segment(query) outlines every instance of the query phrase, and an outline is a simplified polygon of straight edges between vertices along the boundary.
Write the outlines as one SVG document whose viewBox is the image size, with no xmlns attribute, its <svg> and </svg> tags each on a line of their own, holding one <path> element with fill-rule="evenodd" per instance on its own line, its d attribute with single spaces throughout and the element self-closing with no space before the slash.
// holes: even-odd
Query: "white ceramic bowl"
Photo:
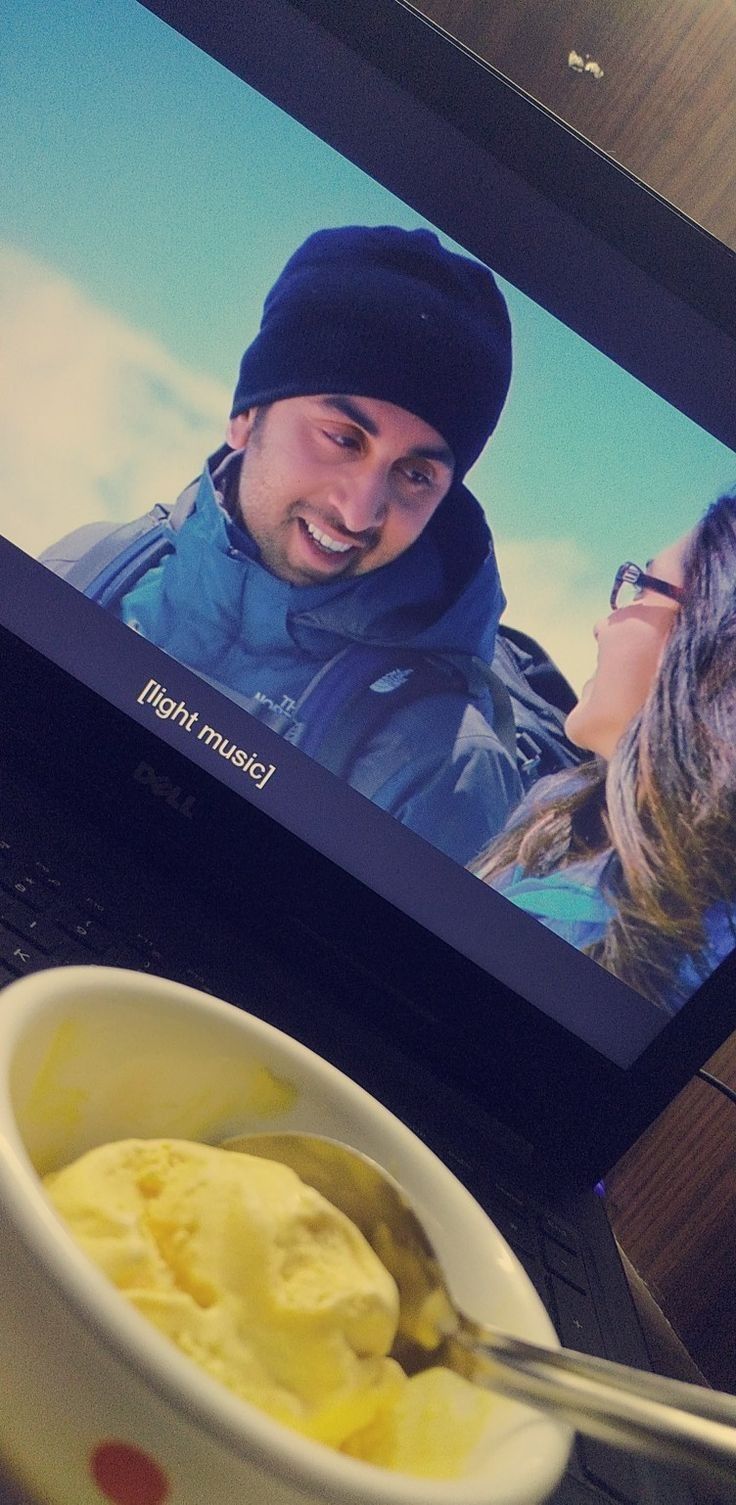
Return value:
<svg viewBox="0 0 736 1505">
<path fill-rule="evenodd" d="M 470 1313 L 542 1344 L 557 1342 L 547 1314 L 517 1260 L 476 1202 L 426 1146 L 369 1095 L 314 1053 L 251 1015 L 178 984 L 115 969 L 84 967 L 46 971 L 14 983 L 1 994 L 0 1030 L 0 1458 L 35 1499 L 61 1505 L 329 1505 L 532 1505 L 550 1493 L 565 1466 L 570 1436 L 559 1423 L 500 1397 L 473 1475 L 447 1483 L 415 1479 L 350 1459 L 292 1433 L 237 1398 L 200 1370 L 130 1306 L 79 1249 L 44 1194 L 39 1177 L 95 1145 L 126 1136 L 174 1136 L 216 1143 L 226 1136 L 273 1126 L 331 1134 L 369 1153 L 406 1187 L 438 1248 L 457 1298 Z"/>
</svg>

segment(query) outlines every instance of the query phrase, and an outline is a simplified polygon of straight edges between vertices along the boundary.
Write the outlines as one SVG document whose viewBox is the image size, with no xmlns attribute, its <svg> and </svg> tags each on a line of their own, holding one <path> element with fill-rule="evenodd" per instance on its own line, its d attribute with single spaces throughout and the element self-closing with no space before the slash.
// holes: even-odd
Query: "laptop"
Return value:
<svg viewBox="0 0 736 1505">
<path fill-rule="evenodd" d="M 320 229 L 358 225 L 432 231 L 444 247 L 492 269 L 509 308 L 515 375 L 497 431 L 466 480 L 492 531 L 510 628 L 539 644 L 577 697 L 596 666 L 592 624 L 607 613 L 612 574 L 622 559 L 644 561 L 688 530 L 736 478 L 736 268 L 734 256 L 401 0 L 302 0 L 118 1 L 110 8 L 73 0 L 49 23 L 42 0 L 13 1 L 5 21 L 7 77 L 3 122 L 6 223 L 1 258 L 7 375 L 0 415 L 4 478 L 0 507 L 2 722 L 0 729 L 0 985 L 43 966 L 94 961 L 161 973 L 208 990 L 294 1034 L 361 1082 L 428 1142 L 487 1209 L 525 1265 L 566 1344 L 647 1368 L 649 1356 L 605 1211 L 605 1174 L 736 1026 L 736 962 L 726 954 L 675 1009 L 630 985 L 308 753 L 219 680 L 159 646 L 39 559 L 64 534 L 103 523 L 100 536 L 172 501 L 221 442 L 236 371 L 269 289 L 295 247 Z M 556 1505 L 678 1505 L 707 1495 L 672 1473 L 598 1444 L 578 1442 Z"/>
</svg>

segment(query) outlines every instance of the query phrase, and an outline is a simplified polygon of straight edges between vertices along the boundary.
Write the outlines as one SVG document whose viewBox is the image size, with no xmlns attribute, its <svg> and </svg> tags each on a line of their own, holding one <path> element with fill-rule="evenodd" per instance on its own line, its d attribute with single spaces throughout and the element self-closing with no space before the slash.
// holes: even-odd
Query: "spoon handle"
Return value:
<svg viewBox="0 0 736 1505">
<path fill-rule="evenodd" d="M 454 1360 L 475 1382 L 563 1416 L 576 1430 L 614 1445 L 639 1452 L 673 1466 L 704 1475 L 712 1485 L 727 1486 L 727 1499 L 736 1501 L 736 1398 L 706 1389 L 567 1350 L 548 1350 L 499 1333 L 493 1329 L 467 1321 L 450 1340 Z"/>
</svg>

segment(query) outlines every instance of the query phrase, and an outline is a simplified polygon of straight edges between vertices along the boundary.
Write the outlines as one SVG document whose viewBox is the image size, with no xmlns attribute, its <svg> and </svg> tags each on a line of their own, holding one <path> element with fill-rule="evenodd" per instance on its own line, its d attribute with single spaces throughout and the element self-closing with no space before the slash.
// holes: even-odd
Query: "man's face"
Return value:
<svg viewBox="0 0 736 1505">
<path fill-rule="evenodd" d="M 298 586 L 362 574 L 392 562 L 417 539 L 451 486 L 454 458 L 440 434 L 425 422 L 389 402 L 359 397 L 325 395 L 283 399 L 262 410 L 256 424 L 254 408 L 230 421 L 227 440 L 234 449 L 244 449 L 238 499 L 241 517 L 271 573 Z"/>
</svg>

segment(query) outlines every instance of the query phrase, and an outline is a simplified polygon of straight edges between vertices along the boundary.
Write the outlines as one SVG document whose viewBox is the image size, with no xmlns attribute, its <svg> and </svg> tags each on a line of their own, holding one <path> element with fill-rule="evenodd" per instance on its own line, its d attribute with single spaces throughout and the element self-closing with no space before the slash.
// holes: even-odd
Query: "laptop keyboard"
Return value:
<svg viewBox="0 0 736 1505">
<path fill-rule="evenodd" d="M 165 957 L 152 933 L 133 929 L 121 938 L 117 924 L 110 922 L 104 904 L 93 884 L 72 886 L 59 871 L 40 858 L 29 858 L 0 835 L 0 985 L 48 966 L 82 964 L 113 965 L 170 976 L 206 991 L 214 991 L 198 968 L 174 962 L 174 957 Z"/>
<path fill-rule="evenodd" d="M 158 937 L 133 923 L 122 937 L 94 883 L 66 877 L 57 865 L 21 851 L 0 833 L 0 988 L 20 976 L 54 965 L 91 963 L 120 966 L 163 975 L 213 993 L 219 992 L 216 980 L 180 954 L 168 956 Z M 449 1153 L 443 1157 L 476 1195 L 527 1270 L 554 1322 L 563 1345 L 605 1356 L 606 1351 L 582 1251 L 575 1230 L 561 1222 L 558 1217 L 504 1181 L 489 1178 L 485 1168 L 477 1185 L 478 1166 Z M 640 1505 L 641 1485 L 635 1464 L 622 1454 L 590 1440 L 578 1440 L 568 1476 L 551 1501 L 564 1505 L 592 1505 L 602 1497 L 626 1505 Z M 415 1110 L 395 1109 L 416 1132 L 423 1132 Z"/>
</svg>

